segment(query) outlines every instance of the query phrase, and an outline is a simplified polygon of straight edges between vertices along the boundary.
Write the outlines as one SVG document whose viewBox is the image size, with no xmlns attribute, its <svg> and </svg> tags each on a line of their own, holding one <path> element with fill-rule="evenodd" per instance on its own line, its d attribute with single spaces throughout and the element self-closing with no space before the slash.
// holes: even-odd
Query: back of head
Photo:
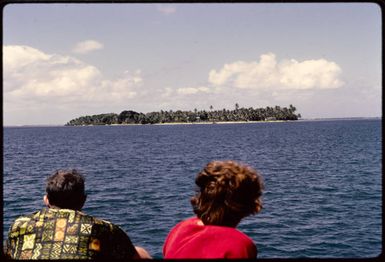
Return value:
<svg viewBox="0 0 385 262">
<path fill-rule="evenodd" d="M 259 212 L 262 207 L 260 199 L 264 185 L 261 176 L 253 169 L 248 166 L 232 161 L 214 161 L 207 164 L 205 168 L 198 174 L 195 181 L 199 188 L 198 193 L 193 197 L 191 201 L 194 211 L 204 224 L 209 225 L 214 225 L 235 227 L 244 217 Z"/>
<path fill-rule="evenodd" d="M 48 178 L 46 188 L 47 195 L 50 205 L 60 208 L 79 210 L 81 209 L 85 201 L 86 195 L 85 190 L 84 178 L 77 170 L 74 169 L 70 170 L 59 170 L 55 171 L 53 175 Z"/>
</svg>

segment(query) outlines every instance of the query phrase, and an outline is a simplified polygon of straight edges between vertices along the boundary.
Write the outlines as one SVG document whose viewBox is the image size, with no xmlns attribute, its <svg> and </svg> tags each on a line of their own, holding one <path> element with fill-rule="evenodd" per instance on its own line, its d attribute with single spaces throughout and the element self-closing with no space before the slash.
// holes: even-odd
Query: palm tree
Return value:
<svg viewBox="0 0 385 262">
<path fill-rule="evenodd" d="M 291 104 L 290 103 L 289 108 L 291 112 L 295 112 L 296 111 L 296 107 L 295 107 Z"/>
</svg>

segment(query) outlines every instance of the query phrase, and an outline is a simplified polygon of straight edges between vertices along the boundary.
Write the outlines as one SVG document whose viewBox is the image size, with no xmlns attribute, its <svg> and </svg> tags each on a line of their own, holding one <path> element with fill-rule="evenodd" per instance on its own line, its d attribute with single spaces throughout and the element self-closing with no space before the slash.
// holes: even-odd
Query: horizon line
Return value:
<svg viewBox="0 0 385 262">
<path fill-rule="evenodd" d="M 299 121 L 311 121 L 330 120 L 347 120 L 352 119 L 350 120 L 359 119 L 382 119 L 382 116 L 376 116 L 372 117 L 321 117 L 307 118 L 303 118 L 296 120 L 294 120 L 294 122 Z M 64 124 L 28 124 L 26 125 L 3 125 L 3 128 L 16 127 L 63 127 L 66 125 Z M 262 121 L 256 121 L 259 122 L 264 122 Z M 105 125 L 100 125 L 103 126 Z"/>
</svg>

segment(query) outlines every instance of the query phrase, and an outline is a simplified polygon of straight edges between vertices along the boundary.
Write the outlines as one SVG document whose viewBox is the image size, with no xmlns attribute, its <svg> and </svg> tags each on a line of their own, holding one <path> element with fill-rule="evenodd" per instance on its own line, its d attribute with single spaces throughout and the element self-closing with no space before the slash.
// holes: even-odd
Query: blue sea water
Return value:
<svg viewBox="0 0 385 262">
<path fill-rule="evenodd" d="M 189 201 L 195 190 L 194 178 L 204 165 L 215 159 L 233 159 L 251 165 L 264 176 L 265 190 L 263 197 L 264 209 L 258 214 L 244 219 L 237 228 L 252 238 L 258 247 L 260 258 L 287 258 L 310 257 L 326 258 L 377 257 L 382 251 L 382 153 L 381 120 L 336 120 L 238 124 L 194 125 L 97 126 L 81 127 L 4 127 L 3 183 L 3 237 L 5 238 L 10 225 L 17 216 L 35 211 L 43 207 L 44 181 L 54 170 L 61 168 L 77 168 L 85 173 L 88 198 L 84 208 L 84 212 L 120 225 L 128 234 L 135 245 L 143 246 L 156 258 L 162 258 L 162 245 L 170 229 L 181 220 L 194 215 Z"/>
</svg>

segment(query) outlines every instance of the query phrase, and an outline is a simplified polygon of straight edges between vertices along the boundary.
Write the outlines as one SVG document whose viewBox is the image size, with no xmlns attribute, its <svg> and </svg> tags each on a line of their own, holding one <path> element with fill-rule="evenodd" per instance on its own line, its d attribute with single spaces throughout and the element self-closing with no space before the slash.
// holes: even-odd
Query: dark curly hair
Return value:
<svg viewBox="0 0 385 262">
<path fill-rule="evenodd" d="M 74 169 L 68 170 L 58 170 L 54 172 L 51 176 L 47 178 L 46 190 L 48 199 L 51 206 L 52 205 L 61 208 L 80 210 L 84 203 L 86 197 L 85 190 L 85 183 L 84 178 L 78 171 Z"/>
<path fill-rule="evenodd" d="M 229 160 L 225 161 L 213 161 L 207 164 L 205 168 L 197 175 L 195 182 L 198 187 L 198 192 L 191 200 L 194 212 L 202 221 L 206 225 L 214 225 L 234 227 L 240 222 L 242 218 L 260 211 L 262 207 L 261 197 L 264 186 L 262 178 L 255 170 L 248 166 Z"/>
</svg>

